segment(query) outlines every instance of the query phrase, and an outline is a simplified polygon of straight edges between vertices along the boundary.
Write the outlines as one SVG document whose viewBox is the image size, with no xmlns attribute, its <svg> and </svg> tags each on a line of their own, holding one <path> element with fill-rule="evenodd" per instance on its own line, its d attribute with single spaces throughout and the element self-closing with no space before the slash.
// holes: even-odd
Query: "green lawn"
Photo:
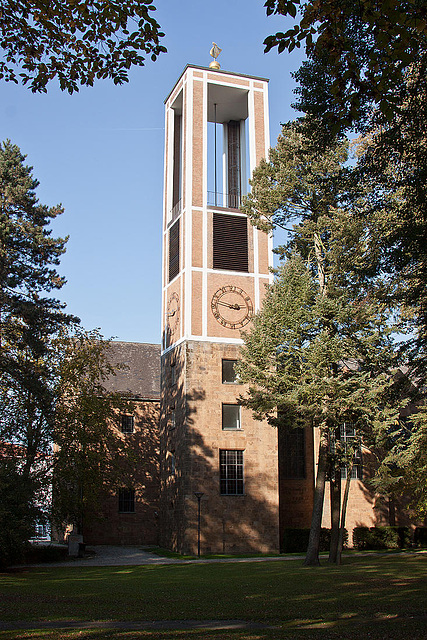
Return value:
<svg viewBox="0 0 427 640">
<path fill-rule="evenodd" d="M 58 630 L 0 631 L 0 639 L 95 640 L 125 639 L 176 640 L 259 640 L 328 638 L 427 639 L 427 555 L 403 555 L 390 557 L 349 557 L 341 567 L 324 565 L 319 568 L 304 568 L 299 560 L 281 562 L 172 565 L 131 567 L 98 567 L 34 568 L 0 575 L 0 621 L 53 621 L 94 620 L 132 621 L 171 620 L 235 620 L 258 621 L 279 628 L 252 631 L 133 631 L 101 630 L 63 631 Z"/>
</svg>

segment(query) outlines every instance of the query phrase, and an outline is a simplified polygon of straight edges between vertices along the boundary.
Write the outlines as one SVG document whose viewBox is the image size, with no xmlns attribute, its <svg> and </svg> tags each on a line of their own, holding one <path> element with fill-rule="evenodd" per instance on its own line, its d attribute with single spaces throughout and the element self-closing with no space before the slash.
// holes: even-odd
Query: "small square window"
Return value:
<svg viewBox="0 0 427 640">
<path fill-rule="evenodd" d="M 135 489 L 120 488 L 119 491 L 119 513 L 135 513 Z"/>
<path fill-rule="evenodd" d="M 236 372 L 235 365 L 237 364 L 237 360 L 223 359 L 222 362 L 222 383 L 225 384 L 235 383 L 239 383 L 240 381 Z"/>
<path fill-rule="evenodd" d="M 237 430 L 241 429 L 241 416 L 240 418 L 241 409 L 240 405 L 236 404 L 228 404 L 222 403 L 222 430 Z"/>
<path fill-rule="evenodd" d="M 122 414 L 121 417 L 121 429 L 122 433 L 133 433 L 134 431 L 134 417 L 135 416 L 131 415 Z"/>
</svg>

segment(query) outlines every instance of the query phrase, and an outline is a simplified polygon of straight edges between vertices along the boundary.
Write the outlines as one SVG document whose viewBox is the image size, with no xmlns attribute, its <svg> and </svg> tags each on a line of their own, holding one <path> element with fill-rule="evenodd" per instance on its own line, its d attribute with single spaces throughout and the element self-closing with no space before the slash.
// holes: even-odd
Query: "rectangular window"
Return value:
<svg viewBox="0 0 427 640">
<path fill-rule="evenodd" d="M 237 430 L 241 429 L 241 409 L 240 405 L 236 404 L 232 404 L 222 403 L 222 430 Z"/>
<path fill-rule="evenodd" d="M 242 216 L 213 212 L 213 268 L 217 269 L 248 272 L 248 239 L 247 220 L 246 216 Z"/>
<path fill-rule="evenodd" d="M 170 366 L 171 376 L 171 386 L 174 386 L 176 383 L 176 363 L 174 362 L 172 362 Z"/>
<path fill-rule="evenodd" d="M 174 408 L 171 409 L 170 418 L 170 429 L 175 429 L 176 425 L 176 413 Z"/>
<path fill-rule="evenodd" d="M 281 468 L 283 478 L 290 479 L 304 479 L 306 475 L 305 446 L 305 432 L 303 428 L 294 428 L 290 426 L 286 426 L 279 429 Z"/>
<path fill-rule="evenodd" d="M 180 263 L 180 221 L 179 219 L 169 228 L 169 282 L 175 278 L 178 275 L 180 266 L 179 261 Z"/>
<path fill-rule="evenodd" d="M 121 417 L 121 429 L 122 433 L 133 433 L 134 431 L 134 417 L 135 416 L 122 414 Z"/>
<path fill-rule="evenodd" d="M 347 422 L 340 425 L 340 439 L 341 443 L 344 443 L 344 452 L 346 455 L 350 448 L 354 450 L 353 464 L 351 472 L 351 478 L 359 479 L 363 479 L 363 466 L 362 453 L 359 439 L 356 434 L 355 426 L 351 422 Z M 341 466 L 341 478 L 346 480 L 347 476 L 348 465 Z"/>
<path fill-rule="evenodd" d="M 121 488 L 119 491 L 119 513 L 135 513 L 135 489 Z"/>
<path fill-rule="evenodd" d="M 235 369 L 235 365 L 237 364 L 237 360 L 222 359 L 222 384 L 240 383 L 239 382 L 238 376 Z"/>
<path fill-rule="evenodd" d="M 243 495 L 244 491 L 243 464 L 243 450 L 220 450 L 220 495 Z"/>
</svg>

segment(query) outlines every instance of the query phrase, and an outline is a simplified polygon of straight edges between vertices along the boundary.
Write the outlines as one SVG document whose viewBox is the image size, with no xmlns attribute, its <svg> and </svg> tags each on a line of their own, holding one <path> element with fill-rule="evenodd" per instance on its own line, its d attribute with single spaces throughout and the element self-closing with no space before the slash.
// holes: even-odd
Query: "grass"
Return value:
<svg viewBox="0 0 427 640">
<path fill-rule="evenodd" d="M 0 621 L 22 620 L 35 622 L 89 620 L 137 621 L 162 620 L 227 620 L 238 619 L 279 626 L 275 629 L 240 631 L 136 631 L 100 629 L 64 630 L 0 631 L 0 640 L 18 639 L 75 640 L 145 639 L 154 640 L 249 640 L 364 638 L 383 640 L 389 639 L 426 638 L 427 604 L 426 556 L 403 555 L 379 557 L 349 557 L 341 567 L 325 565 L 319 568 L 302 567 L 300 561 L 284 562 L 171 565 L 158 566 L 35 568 L 0 575 Z"/>
<path fill-rule="evenodd" d="M 222 559 L 245 558 L 272 557 L 280 557 L 281 553 L 256 553 L 212 554 L 201 554 L 200 559 Z M 186 560 L 193 560 L 198 557 L 194 555 L 186 555 L 175 552 L 168 549 L 156 546 L 145 546 L 141 549 L 162 557 Z M 289 555 L 304 555 L 300 553 L 301 554 L 286 554 Z"/>
</svg>

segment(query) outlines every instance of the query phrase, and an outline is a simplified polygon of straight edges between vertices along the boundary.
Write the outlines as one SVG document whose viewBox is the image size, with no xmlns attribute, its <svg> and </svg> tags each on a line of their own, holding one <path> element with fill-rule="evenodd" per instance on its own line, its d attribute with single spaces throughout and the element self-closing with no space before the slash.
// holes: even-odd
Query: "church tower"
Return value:
<svg viewBox="0 0 427 640">
<path fill-rule="evenodd" d="M 260 307 L 272 262 L 272 241 L 267 235 L 255 229 L 239 209 L 241 198 L 246 192 L 252 171 L 269 150 L 268 83 L 265 79 L 208 68 L 188 65 L 166 99 L 163 241 L 161 473 L 162 483 L 161 516 L 162 544 L 181 552 L 196 552 L 198 541 L 198 508 L 200 503 L 200 539 L 202 552 L 271 551 L 279 548 L 279 512 L 277 431 L 264 422 L 254 421 L 251 412 L 239 405 L 239 396 L 246 392 L 234 371 L 242 342 L 241 330 L 249 330 L 252 316 Z"/>
</svg>

